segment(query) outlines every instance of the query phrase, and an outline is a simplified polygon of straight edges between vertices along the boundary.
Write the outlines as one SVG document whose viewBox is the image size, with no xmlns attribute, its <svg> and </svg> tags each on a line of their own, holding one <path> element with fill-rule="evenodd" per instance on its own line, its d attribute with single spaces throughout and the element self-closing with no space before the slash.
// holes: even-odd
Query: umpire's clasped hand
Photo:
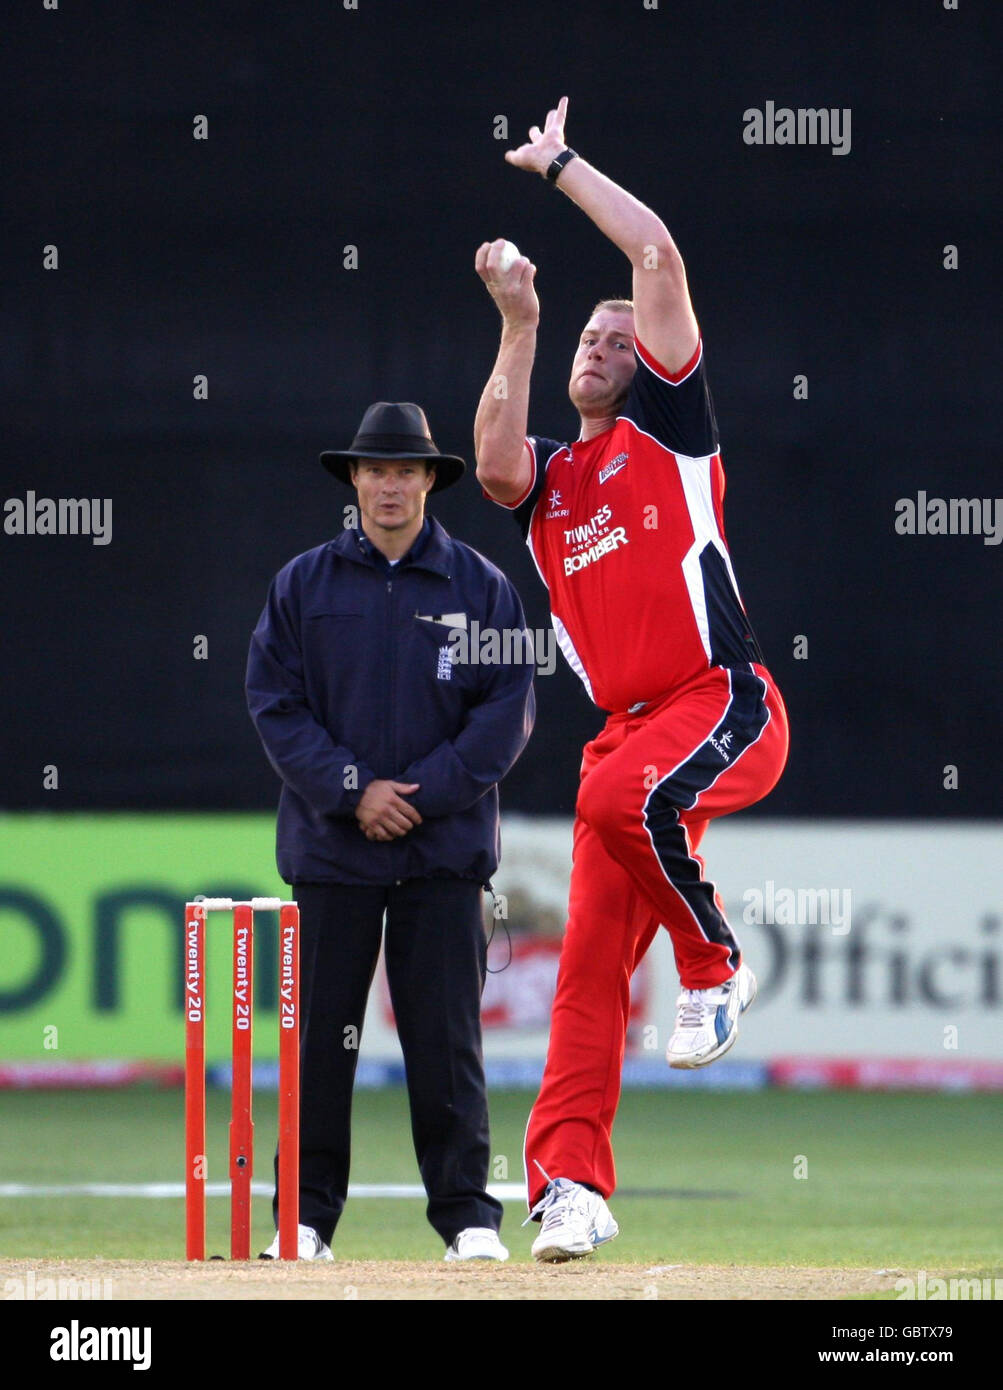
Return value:
<svg viewBox="0 0 1003 1390">
<path fill-rule="evenodd" d="M 403 836 L 423 821 L 421 815 L 404 797 L 418 790 L 420 784 L 407 784 L 385 779 L 374 779 L 366 788 L 355 811 L 356 818 L 367 838 L 371 840 L 386 841 Z"/>
</svg>

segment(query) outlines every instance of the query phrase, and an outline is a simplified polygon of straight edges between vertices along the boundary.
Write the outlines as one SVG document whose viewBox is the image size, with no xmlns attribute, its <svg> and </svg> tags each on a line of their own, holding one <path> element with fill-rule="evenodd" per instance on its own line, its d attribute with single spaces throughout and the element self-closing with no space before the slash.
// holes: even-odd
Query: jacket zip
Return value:
<svg viewBox="0 0 1003 1390">
<path fill-rule="evenodd" d="M 386 580 L 387 606 L 387 627 L 389 655 L 389 709 L 390 753 L 389 766 L 392 770 L 388 775 L 397 776 L 396 727 L 396 712 L 395 687 L 396 671 L 393 611 L 393 573 Z"/>
<path fill-rule="evenodd" d="M 393 619 L 393 573 L 392 569 L 386 581 L 387 605 L 387 619 L 389 658 L 389 680 L 388 695 L 389 701 L 390 757 L 388 777 L 398 776 L 396 729 L 396 657 L 395 626 Z M 400 849 L 395 841 L 390 847 L 394 874 L 400 873 Z"/>
</svg>

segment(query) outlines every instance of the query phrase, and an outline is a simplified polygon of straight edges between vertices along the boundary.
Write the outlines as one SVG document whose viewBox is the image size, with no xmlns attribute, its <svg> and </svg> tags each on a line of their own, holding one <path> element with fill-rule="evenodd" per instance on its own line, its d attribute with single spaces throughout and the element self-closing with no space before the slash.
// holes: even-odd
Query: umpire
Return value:
<svg viewBox="0 0 1003 1390">
<path fill-rule="evenodd" d="M 368 408 L 350 449 L 320 455 L 328 472 L 356 489 L 359 524 L 289 562 L 275 577 L 251 642 L 247 674 L 248 706 L 270 762 L 282 780 L 277 829 L 277 868 L 300 904 L 302 966 L 300 1259 L 332 1259 L 329 1245 L 344 1206 L 349 1180 L 351 1101 L 363 1018 L 386 920 L 385 958 L 390 992 L 405 1062 L 414 1146 L 428 1198 L 427 1217 L 446 1245 L 446 1259 L 506 1259 L 497 1234 L 503 1208 L 486 1190 L 490 1149 L 479 1013 L 487 955 L 480 896 L 497 866 L 499 851 L 498 785 L 527 743 L 535 712 L 531 663 L 481 664 L 459 634 L 524 630 L 521 601 L 506 577 L 480 554 L 452 538 L 425 510 L 426 497 L 459 481 L 465 462 L 437 452 L 423 411 L 416 405 L 379 402 Z M 527 650 L 525 643 L 500 641 L 500 651 Z"/>
</svg>

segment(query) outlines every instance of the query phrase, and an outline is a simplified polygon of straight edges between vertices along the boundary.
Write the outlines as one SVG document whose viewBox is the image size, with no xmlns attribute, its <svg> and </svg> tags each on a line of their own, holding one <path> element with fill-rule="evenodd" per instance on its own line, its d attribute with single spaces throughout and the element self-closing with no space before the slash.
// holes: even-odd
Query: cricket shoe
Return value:
<svg viewBox="0 0 1003 1390">
<path fill-rule="evenodd" d="M 501 1243 L 497 1232 L 489 1228 L 467 1228 L 458 1233 L 444 1254 L 444 1261 L 506 1261 L 510 1253 Z"/>
<path fill-rule="evenodd" d="M 564 1177 L 549 1181 L 543 1197 L 531 1210 L 529 1219 L 541 1214 L 541 1230 L 532 1246 L 532 1255 L 537 1261 L 559 1263 L 588 1256 L 598 1246 L 614 1238 L 620 1230 L 602 1197 L 588 1188 Z"/>
<path fill-rule="evenodd" d="M 323 1242 L 318 1234 L 313 1228 L 300 1224 L 298 1228 L 298 1260 L 333 1261 L 333 1255 L 328 1245 Z M 258 1256 L 262 1259 L 279 1260 L 279 1236 L 277 1232 L 274 1240 L 268 1248 Z"/>
<path fill-rule="evenodd" d="M 725 1054 L 737 1039 L 739 1017 L 756 998 L 757 986 L 755 977 L 747 965 L 741 964 L 735 974 L 723 983 L 708 989 L 696 990 L 685 989 L 678 995 L 675 1028 L 668 1044 L 666 1055 L 670 1068 L 691 1069 L 707 1065 Z"/>
</svg>

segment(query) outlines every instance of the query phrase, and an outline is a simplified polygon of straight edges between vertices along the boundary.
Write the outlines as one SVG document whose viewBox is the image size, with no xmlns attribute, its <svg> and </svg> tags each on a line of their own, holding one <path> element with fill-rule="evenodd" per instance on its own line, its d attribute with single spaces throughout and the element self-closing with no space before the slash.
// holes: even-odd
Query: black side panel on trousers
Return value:
<svg viewBox="0 0 1003 1390">
<path fill-rule="evenodd" d="M 644 808 L 644 819 L 663 872 L 682 897 L 707 940 L 728 946 L 730 964 L 737 968 L 741 952 L 736 938 L 714 900 L 713 886 L 702 878 L 699 864 L 691 857 L 685 831 L 679 820 L 680 811 L 693 809 L 702 793 L 759 738 L 768 720 L 764 681 L 749 670 L 729 670 L 731 697 L 724 713 L 705 741 L 651 791 Z"/>
</svg>

